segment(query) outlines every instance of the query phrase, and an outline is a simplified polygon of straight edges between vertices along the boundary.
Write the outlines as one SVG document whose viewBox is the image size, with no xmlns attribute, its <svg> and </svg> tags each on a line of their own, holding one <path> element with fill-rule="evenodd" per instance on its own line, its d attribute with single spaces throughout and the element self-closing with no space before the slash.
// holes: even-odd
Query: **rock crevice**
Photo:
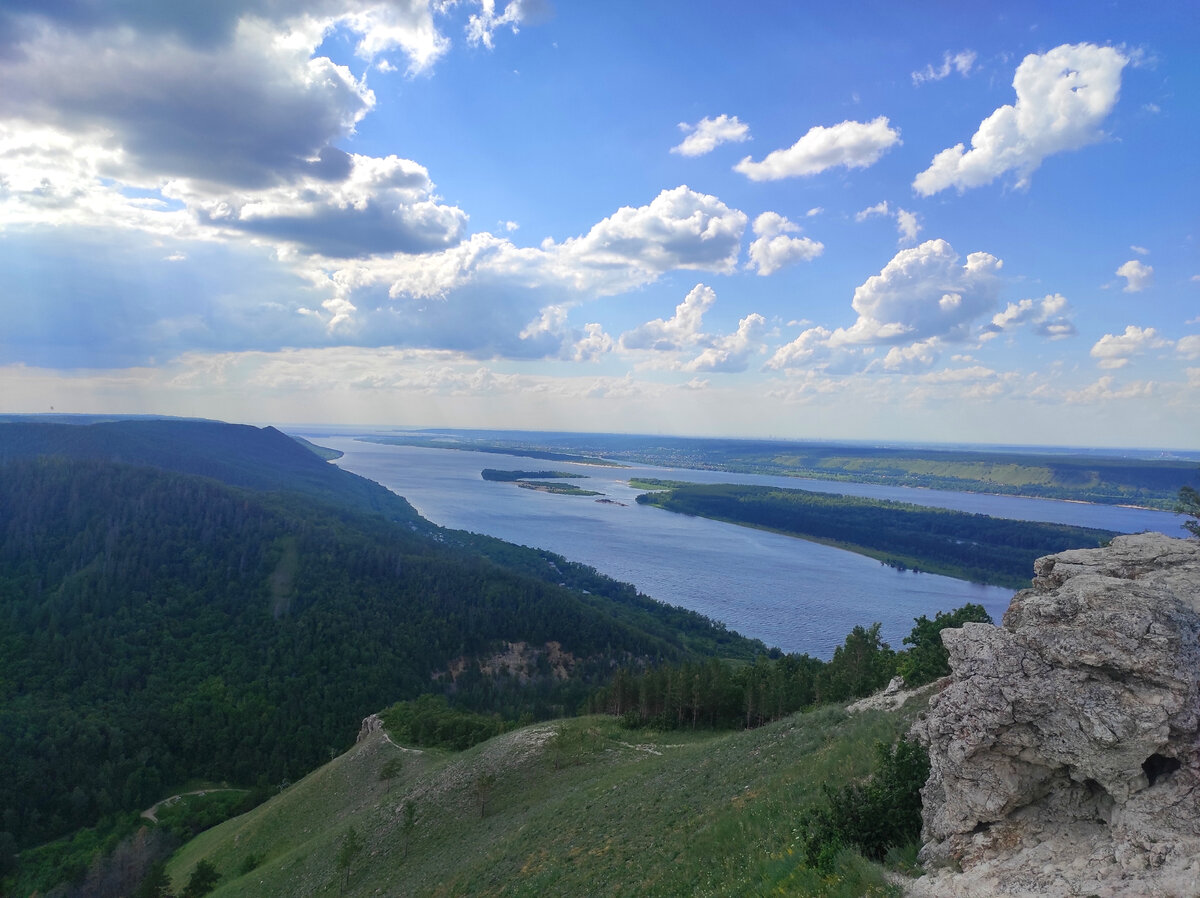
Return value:
<svg viewBox="0 0 1200 898">
<path fill-rule="evenodd" d="M 931 872 L 916 883 L 916 895 L 1200 895 L 1200 543 L 1153 534 L 1117 537 L 1108 548 L 1068 551 L 1037 560 L 1033 587 L 1015 595 L 1000 627 L 971 623 L 942 633 L 953 673 L 913 732 L 930 750 L 931 775 L 924 790 L 924 861 Z"/>
</svg>

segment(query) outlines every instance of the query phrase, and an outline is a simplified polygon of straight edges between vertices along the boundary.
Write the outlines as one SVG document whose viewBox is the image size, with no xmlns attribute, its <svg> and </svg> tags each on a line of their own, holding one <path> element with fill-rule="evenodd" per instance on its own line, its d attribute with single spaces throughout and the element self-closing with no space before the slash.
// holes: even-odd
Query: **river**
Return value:
<svg viewBox="0 0 1200 898">
<path fill-rule="evenodd" d="M 971 601 L 983 605 L 998 623 L 1013 591 L 934 575 L 897 571 L 864 556 L 782 535 L 681 515 L 634 503 L 639 492 L 623 482 L 634 476 L 707 482 L 758 483 L 892 499 L 1018 519 L 1050 521 L 1134 532 L 1151 528 L 1179 534 L 1180 517 L 1163 512 L 1046 500 L 646 466 L 611 468 L 470 451 L 382 445 L 321 433 L 304 433 L 305 438 L 346 453 L 337 463 L 404 496 L 425 518 L 441 526 L 486 534 L 524 545 L 550 550 L 634 586 L 653 598 L 697 611 L 767 645 L 828 658 L 855 625 L 881 622 L 883 637 L 897 649 L 919 615 L 951 610 Z M 480 478 L 486 468 L 572 471 L 586 476 L 569 483 L 602 492 L 614 504 L 597 502 L 594 498 L 548 494 Z"/>
</svg>

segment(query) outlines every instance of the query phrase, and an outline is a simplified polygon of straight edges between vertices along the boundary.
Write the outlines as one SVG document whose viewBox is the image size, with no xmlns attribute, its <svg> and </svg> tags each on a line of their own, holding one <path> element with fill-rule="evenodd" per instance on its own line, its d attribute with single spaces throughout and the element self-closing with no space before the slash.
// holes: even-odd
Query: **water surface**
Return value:
<svg viewBox="0 0 1200 898">
<path fill-rule="evenodd" d="M 470 451 L 370 444 L 347 437 L 305 436 L 346 453 L 337 463 L 402 495 L 426 518 L 441 526 L 486 534 L 527 546 L 550 550 L 633 585 L 652 598 L 698 611 L 768 645 L 827 658 L 855 625 L 881 621 L 884 637 L 897 649 L 918 615 L 956 608 L 967 602 L 981 603 L 998 622 L 1012 595 L 1011 589 L 979 585 L 936 575 L 896 571 L 864 556 L 790 537 L 636 505 L 639 492 L 623 482 L 634 476 L 706 482 L 757 483 L 891 499 L 1012 518 L 1076 524 L 1126 531 L 1179 529 L 1179 517 L 1162 512 L 1046 500 L 646 466 L 611 468 Z M 569 471 L 587 476 L 569 483 L 604 493 L 616 505 L 585 497 L 546 494 L 480 478 L 482 468 Z"/>
</svg>

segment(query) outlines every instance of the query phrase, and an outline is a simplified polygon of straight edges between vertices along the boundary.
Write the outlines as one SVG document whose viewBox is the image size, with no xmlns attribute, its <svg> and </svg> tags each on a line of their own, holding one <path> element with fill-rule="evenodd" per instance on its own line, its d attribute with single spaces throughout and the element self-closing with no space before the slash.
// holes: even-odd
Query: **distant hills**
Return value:
<svg viewBox="0 0 1200 898">
<path fill-rule="evenodd" d="M 1164 459 L 1145 451 L 1031 448 L 878 446 L 855 443 L 808 442 L 612 434 L 574 434 L 450 429 L 366 438 L 374 442 L 506 453 L 519 456 L 573 460 L 602 458 L 611 463 L 640 464 L 865 483 L 1084 501 L 1105 504 L 1126 504 L 1169 510 L 1174 508 L 1180 487 L 1200 481 L 1200 452 L 1180 453 Z"/>
<path fill-rule="evenodd" d="M 719 655 L 748 658 L 765 648 L 691 612 L 663 606 L 592 570 L 546 553 L 433 526 L 387 489 L 335 467 L 275 429 L 179 420 L 129 420 L 90 424 L 0 423 L 0 758 L 0 833 L 23 848 L 147 806 L 196 777 L 267 788 L 298 777 L 348 746 L 362 717 L 393 702 L 431 691 L 449 693 L 456 703 L 484 712 L 536 719 L 572 711 L 617 665 Z M 478 664 L 516 643 L 536 649 L 553 643 L 560 663 L 516 676 Z"/>
</svg>

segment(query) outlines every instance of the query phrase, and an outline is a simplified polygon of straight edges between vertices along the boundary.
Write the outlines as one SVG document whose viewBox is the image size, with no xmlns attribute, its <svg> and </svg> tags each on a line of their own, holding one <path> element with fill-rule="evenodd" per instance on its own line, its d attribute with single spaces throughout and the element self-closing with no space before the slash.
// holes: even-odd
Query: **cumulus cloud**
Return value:
<svg viewBox="0 0 1200 898">
<path fill-rule="evenodd" d="M 1130 250 L 1140 255 L 1148 255 L 1150 252 L 1150 250 L 1144 247 L 1137 245 L 1131 245 Z"/>
<path fill-rule="evenodd" d="M 261 190 L 227 194 L 218 198 L 191 197 L 181 190 L 179 194 L 206 224 L 241 231 L 299 245 L 303 249 L 328 257 L 359 257 L 388 253 L 421 253 L 456 245 L 465 233 L 467 216 L 460 208 L 438 204 L 426 169 L 414 162 L 393 156 L 382 158 L 343 154 L 348 171 L 346 178 L 334 182 L 308 177 L 287 185 Z"/>
<path fill-rule="evenodd" d="M 972 252 L 961 266 L 959 256 L 947 242 L 939 239 L 925 242 L 916 247 L 899 251 L 878 275 L 872 276 L 855 290 L 852 306 L 860 317 L 849 329 L 835 331 L 832 338 L 834 343 L 854 344 L 873 343 L 909 343 L 934 337 L 956 340 L 968 336 L 971 323 L 994 306 L 998 289 L 998 273 L 1002 265 L 1000 260 L 985 252 Z"/>
<path fill-rule="evenodd" d="M 791 177 L 813 175 L 833 167 L 864 168 L 874 164 L 888 149 L 900 143 L 900 132 L 890 127 L 888 117 L 880 116 L 870 122 L 845 121 L 829 127 L 814 126 L 791 147 L 770 152 L 761 162 L 755 162 L 747 156 L 733 168 L 755 181 L 771 181 Z"/>
<path fill-rule="evenodd" d="M 1145 381 L 1134 382 L 1123 386 L 1117 384 L 1113 375 L 1101 376 L 1095 383 L 1078 390 L 1069 390 L 1063 393 L 1063 400 L 1070 404 L 1088 404 L 1116 400 L 1145 398 L 1153 395 L 1153 384 Z"/>
<path fill-rule="evenodd" d="M 940 343 L 937 337 L 901 346 L 892 346 L 878 366 L 890 372 L 916 372 L 929 370 L 936 363 L 939 357 L 938 350 Z"/>
<path fill-rule="evenodd" d="M 767 276 L 787 265 L 800 261 L 809 261 L 819 256 L 824 250 L 824 244 L 806 237 L 790 237 L 786 234 L 799 232 L 800 228 L 785 217 L 774 212 L 764 212 L 756 218 L 752 228 L 757 238 L 749 246 L 749 260 L 746 267 L 751 270 L 756 269 L 759 275 Z"/>
<path fill-rule="evenodd" d="M 866 208 L 855 214 L 855 221 L 860 223 L 872 217 L 889 215 L 889 203 L 885 200 Z"/>
<path fill-rule="evenodd" d="M 749 126 L 736 117 L 723 114 L 714 119 L 706 117 L 694 124 L 680 123 L 677 127 L 687 135 L 681 143 L 671 148 L 670 152 L 689 157 L 707 154 L 723 143 L 736 142 L 743 142 L 750 139 Z"/>
<path fill-rule="evenodd" d="M 620 346 L 627 350 L 638 350 L 675 351 L 694 344 L 703 339 L 702 326 L 703 315 L 712 307 L 716 300 L 715 290 L 703 284 L 697 284 L 676 307 L 674 315 L 668 319 L 655 319 L 621 335 Z"/>
<path fill-rule="evenodd" d="M 1060 294 L 1049 294 L 1041 299 L 1023 299 L 1016 303 L 1009 303 L 1004 311 L 994 315 L 989 325 L 984 328 L 984 335 L 993 335 L 1023 327 L 1031 328 L 1038 334 L 1053 340 L 1062 339 L 1073 336 L 1078 332 L 1068 316 L 1070 310 L 1068 301 Z"/>
<path fill-rule="evenodd" d="M 829 357 L 832 332 L 825 327 L 814 327 L 805 330 L 794 340 L 778 348 L 766 364 L 765 368 L 779 370 L 793 368 L 806 367 Z"/>
<path fill-rule="evenodd" d="M 20 55 L 0 58 L 0 76 L 7 88 L 0 96 L 0 116 L 35 122 L 76 136 L 84 147 L 95 143 L 120 148 L 101 174 L 128 183 L 154 187 L 166 178 L 187 178 L 201 183 L 256 188 L 271 186 L 301 175 L 334 180 L 346 173 L 320 154 L 348 134 L 375 103 L 374 94 L 345 67 L 311 55 L 322 38 L 320 28 L 281 33 L 268 22 L 242 18 L 234 28 L 227 44 L 201 48 L 170 38 L 149 42 L 136 32 L 121 28 L 87 35 L 48 27 Z"/>
<path fill-rule="evenodd" d="M 849 328 L 812 327 L 776 350 L 765 367 L 779 370 L 803 367 L 818 367 L 828 371 L 856 371 L 867 367 L 889 371 L 919 371 L 935 363 L 942 344 L 968 338 L 973 323 L 995 306 L 1002 261 L 985 252 L 969 253 L 965 265 L 945 240 L 931 240 L 913 248 L 900 250 L 879 274 L 871 277 L 856 289 L 851 305 L 859 317 Z M 891 347 L 884 359 L 870 360 L 872 347 L 882 345 Z"/>
<path fill-rule="evenodd" d="M 919 222 L 919 216 L 914 212 L 899 208 L 896 211 L 896 221 L 897 229 L 902 244 L 915 243 L 922 228 Z"/>
<path fill-rule="evenodd" d="M 930 64 L 926 66 L 924 70 L 915 72 L 911 75 L 914 85 L 919 85 L 926 82 L 942 80 L 950 75 L 952 71 L 957 71 L 959 75 L 965 77 L 970 74 L 978 55 L 974 51 L 967 49 L 952 55 L 948 50 L 943 55 L 942 65 L 936 69 Z"/>
<path fill-rule="evenodd" d="M 625 207 L 598 223 L 585 236 L 570 239 L 558 245 L 543 245 L 547 253 L 580 268 L 601 272 L 617 267 L 629 267 L 648 277 L 676 269 L 699 269 L 728 272 L 735 268 L 747 219 L 744 213 L 730 208 L 715 197 L 694 192 L 685 185 L 661 192 L 648 206 Z"/>
<path fill-rule="evenodd" d="M 683 366 L 683 371 L 694 372 L 717 372 L 734 373 L 743 371 L 747 368 L 751 357 L 763 351 L 764 347 L 764 336 L 767 329 L 767 323 L 764 317 L 755 312 L 739 320 L 738 330 L 733 334 L 714 338 L 711 346 L 705 349 L 695 358 Z"/>
<path fill-rule="evenodd" d="M 1090 355 L 1096 359 L 1099 367 L 1109 369 L 1124 367 L 1133 357 L 1152 350 L 1170 346 L 1169 342 L 1161 338 L 1155 328 L 1143 328 L 1129 324 L 1122 335 L 1106 334 L 1100 338 L 1090 351 Z"/>
<path fill-rule="evenodd" d="M 1018 67 L 1013 82 L 1016 93 L 1016 104 L 1002 106 L 984 120 L 972 138 L 970 151 L 961 143 L 937 153 L 928 169 L 918 174 L 912 186 L 925 197 L 951 187 L 963 190 L 988 184 L 1006 172 L 1014 172 L 1019 187 L 1027 186 L 1033 173 L 1047 156 L 1080 148 L 1104 138 L 1099 127 L 1117 102 L 1123 69 L 1131 60 L 1114 48 L 1084 43 L 1075 45 L 1062 45 L 1045 53 L 1027 55 Z"/>
<path fill-rule="evenodd" d="M 914 243 L 922 229 L 919 223 L 919 217 L 916 213 L 897 207 L 893 210 L 888 201 L 884 200 L 872 206 L 863 209 L 855 214 L 855 221 L 860 223 L 876 217 L 894 217 L 901 244 Z"/>
<path fill-rule="evenodd" d="M 497 13 L 495 0 L 479 0 L 480 12 L 469 17 L 467 28 L 468 41 L 475 45 L 481 44 L 489 48 L 494 47 L 494 35 L 496 30 L 507 25 L 514 34 L 518 33 L 520 24 L 534 24 L 545 21 L 553 16 L 553 6 L 546 0 L 510 0 L 501 13 Z"/>
<path fill-rule="evenodd" d="M 1180 338 L 1176 343 L 1176 349 L 1179 354 L 1189 359 L 1193 359 L 1200 358 L 1200 335 L 1190 335 Z"/>
<path fill-rule="evenodd" d="M 1124 263 L 1116 270 L 1116 274 L 1126 280 L 1126 285 L 1122 291 L 1131 293 L 1143 291 L 1153 283 L 1154 270 L 1152 266 L 1147 265 L 1138 260 L 1131 260 Z"/>
<path fill-rule="evenodd" d="M 599 323 L 588 323 L 581 329 L 571 328 L 567 322 L 569 311 L 565 305 L 551 305 L 542 309 L 536 318 L 519 333 L 520 340 L 539 346 L 536 354 L 576 361 L 594 361 L 613 350 L 614 342 Z"/>
</svg>

